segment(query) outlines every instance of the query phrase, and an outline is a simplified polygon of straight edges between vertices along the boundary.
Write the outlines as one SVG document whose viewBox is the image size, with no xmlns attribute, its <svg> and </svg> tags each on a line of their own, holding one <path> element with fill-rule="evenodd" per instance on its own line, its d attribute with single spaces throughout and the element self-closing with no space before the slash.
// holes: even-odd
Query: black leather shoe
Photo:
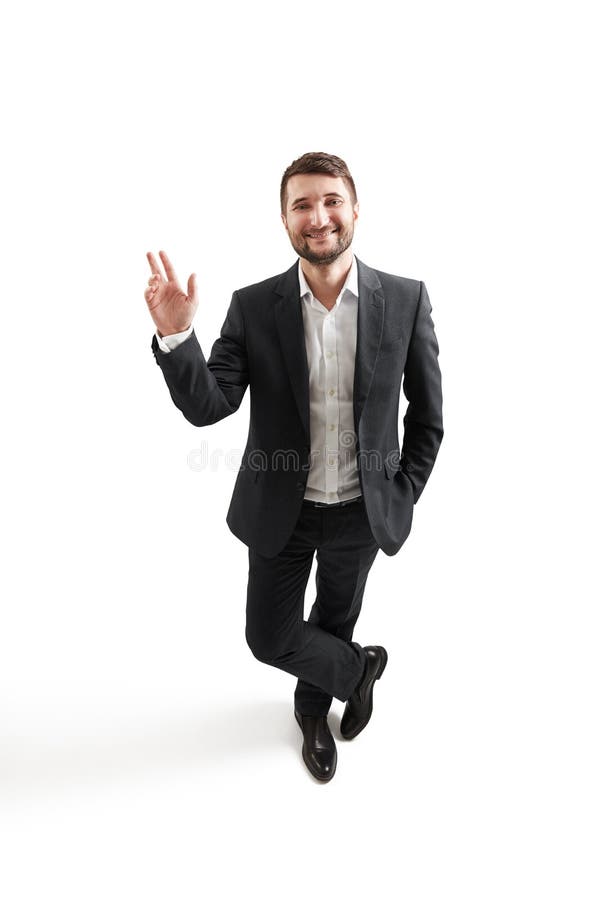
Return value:
<svg viewBox="0 0 601 900">
<path fill-rule="evenodd" d="M 367 662 L 365 671 L 361 681 L 347 700 L 345 710 L 341 720 L 340 729 L 342 736 L 349 740 L 357 736 L 367 725 L 371 716 L 373 707 L 373 690 L 376 680 L 380 678 L 383 673 L 387 663 L 388 657 L 386 650 L 380 646 L 367 646 L 363 648 L 367 655 Z"/>
<path fill-rule="evenodd" d="M 303 733 L 304 737 L 302 752 L 303 759 L 311 774 L 320 781 L 325 782 L 330 781 L 336 771 L 337 755 L 336 745 L 327 721 L 327 716 L 312 716 L 302 715 L 295 710 L 295 717 Z"/>
</svg>

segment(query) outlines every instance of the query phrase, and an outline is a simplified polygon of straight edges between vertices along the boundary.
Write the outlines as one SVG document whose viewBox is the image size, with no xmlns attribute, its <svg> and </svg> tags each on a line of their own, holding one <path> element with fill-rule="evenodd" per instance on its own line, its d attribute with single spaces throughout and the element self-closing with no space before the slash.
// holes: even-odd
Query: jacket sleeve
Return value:
<svg viewBox="0 0 601 900">
<path fill-rule="evenodd" d="M 156 334 L 152 340 L 152 349 L 157 363 L 160 367 L 175 405 L 192 424 L 198 426 L 210 425 L 233 413 L 238 409 L 248 385 L 248 363 L 245 340 L 244 321 L 237 292 L 234 292 L 226 318 L 219 337 L 214 344 L 207 362 L 194 332 L 185 341 L 169 353 L 165 353 L 159 348 Z"/>
<path fill-rule="evenodd" d="M 403 420 L 404 432 L 400 463 L 402 469 L 414 485 L 414 503 L 418 500 L 431 473 L 443 436 L 441 375 L 438 363 L 439 348 L 431 315 L 432 308 L 425 285 L 420 281 L 420 294 L 404 372 L 403 391 L 409 403 Z"/>
</svg>

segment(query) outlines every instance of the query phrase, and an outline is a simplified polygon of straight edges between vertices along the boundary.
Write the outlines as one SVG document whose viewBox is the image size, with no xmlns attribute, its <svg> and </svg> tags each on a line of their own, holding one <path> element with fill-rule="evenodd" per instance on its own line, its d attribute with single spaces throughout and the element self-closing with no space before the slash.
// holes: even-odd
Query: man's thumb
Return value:
<svg viewBox="0 0 601 900">
<path fill-rule="evenodd" d="M 195 302 L 197 299 L 197 291 L 196 276 L 193 272 L 188 279 L 188 295 L 191 301 Z"/>
</svg>

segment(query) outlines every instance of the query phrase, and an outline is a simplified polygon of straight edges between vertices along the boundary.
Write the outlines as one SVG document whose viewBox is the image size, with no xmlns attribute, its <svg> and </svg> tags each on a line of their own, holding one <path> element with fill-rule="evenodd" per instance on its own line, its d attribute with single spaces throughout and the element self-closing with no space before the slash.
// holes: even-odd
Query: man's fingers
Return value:
<svg viewBox="0 0 601 900">
<path fill-rule="evenodd" d="M 158 275 L 162 278 L 163 276 L 158 264 L 154 256 L 151 252 L 147 252 L 146 254 L 152 273 Z"/>
<path fill-rule="evenodd" d="M 177 281 L 176 275 L 167 255 L 164 251 L 159 251 L 159 255 L 163 263 L 168 280 L 173 281 Z"/>
</svg>

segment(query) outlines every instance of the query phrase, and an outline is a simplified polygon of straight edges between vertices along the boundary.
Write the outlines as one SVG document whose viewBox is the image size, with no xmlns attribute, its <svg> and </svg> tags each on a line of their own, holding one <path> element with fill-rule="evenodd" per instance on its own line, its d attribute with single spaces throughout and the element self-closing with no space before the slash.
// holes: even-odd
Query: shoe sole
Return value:
<svg viewBox="0 0 601 900">
<path fill-rule="evenodd" d="M 321 783 L 327 783 L 333 778 L 336 771 L 337 763 L 337 758 L 336 756 L 332 772 L 326 777 L 323 776 L 314 771 L 310 764 L 306 755 L 306 750 L 304 740 L 303 741 L 302 754 L 303 760 L 310 774 Z M 297 717 L 296 711 L 295 713 L 295 718 L 300 728 L 304 739 L 304 734 L 301 723 Z"/>
<path fill-rule="evenodd" d="M 373 685 L 370 694 L 369 713 L 366 720 L 361 724 L 359 728 L 351 732 L 346 733 L 341 732 L 342 737 L 346 740 L 352 740 L 366 727 L 370 720 L 373 710 Z M 376 680 L 379 680 L 384 672 L 388 661 L 388 655 L 386 649 L 382 648 L 384 656 L 383 657 L 383 663 L 380 670 L 374 680 L 374 685 Z"/>
</svg>

